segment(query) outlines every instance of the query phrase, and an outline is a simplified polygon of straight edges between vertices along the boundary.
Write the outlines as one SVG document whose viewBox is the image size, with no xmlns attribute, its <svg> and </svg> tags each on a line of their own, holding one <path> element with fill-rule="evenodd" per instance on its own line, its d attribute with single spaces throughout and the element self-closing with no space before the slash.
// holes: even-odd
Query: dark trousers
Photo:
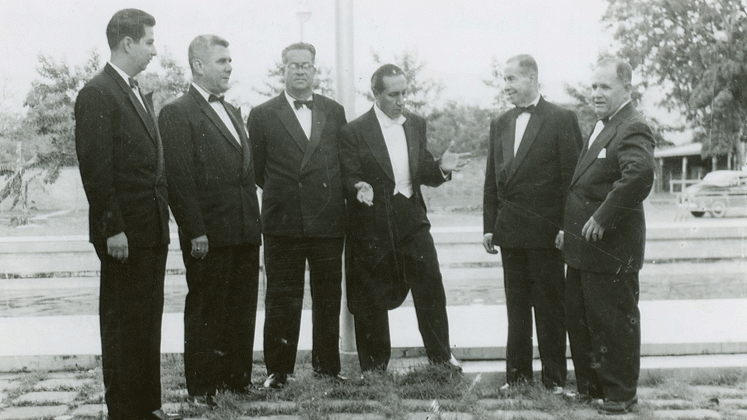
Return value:
<svg viewBox="0 0 747 420">
<path fill-rule="evenodd" d="M 312 306 L 312 366 L 315 372 L 334 376 L 340 372 L 339 333 L 341 302 L 342 258 L 344 238 L 297 238 L 273 236 L 264 236 L 265 265 L 267 276 L 267 286 L 265 302 L 264 353 L 268 374 L 277 373 L 289 374 L 294 371 L 303 303 L 306 261 L 309 265 Z"/>
<path fill-rule="evenodd" d="M 564 297 L 564 263 L 560 251 L 556 249 L 530 249 L 501 247 L 508 320 L 508 333 L 506 363 L 506 375 L 507 383 L 512 384 L 522 381 L 532 381 L 533 377 L 532 365 L 533 353 L 532 328 L 532 310 L 534 310 L 539 351 L 542 364 L 542 382 L 547 387 L 564 386 L 567 372 L 566 355 L 566 334 L 563 303 Z"/>
<path fill-rule="evenodd" d="M 568 267 L 566 285 L 566 315 L 569 338 L 579 392 L 597 398 L 603 398 L 613 401 L 625 401 L 635 397 L 640 369 L 640 313 L 638 308 L 639 292 L 639 284 L 638 273 L 619 274 L 587 272 Z"/>
<path fill-rule="evenodd" d="M 109 420 L 130 420 L 141 419 L 161 406 L 160 359 L 161 330 L 165 266 L 168 248 L 164 246 L 148 248 L 129 247 L 128 261 L 122 263 L 109 256 L 105 246 L 94 246 L 101 263 L 100 302 L 99 308 L 102 349 L 103 377 Z"/>
<path fill-rule="evenodd" d="M 251 383 L 251 376 L 258 289 L 259 247 L 254 245 L 242 245 L 218 247 L 211 247 L 203 260 L 191 257 L 191 243 L 182 243 L 183 257 L 186 269 L 186 277 L 189 290 L 186 299 L 184 318 L 185 330 L 185 349 L 184 353 L 185 373 L 188 392 L 192 396 L 215 395 L 217 390 L 224 387 L 231 390 L 241 390 Z"/>
<path fill-rule="evenodd" d="M 397 259 L 397 264 L 400 272 L 391 274 L 399 277 L 398 281 L 403 281 L 412 293 L 419 329 L 429 361 L 436 364 L 449 362 L 451 355 L 445 293 L 435 247 L 431 246 L 422 260 L 398 253 L 390 253 L 388 257 Z M 357 349 L 361 371 L 386 370 L 391 354 L 391 347 L 388 312 L 385 308 L 372 306 L 356 314 L 354 318 Z M 425 234 L 430 235 L 426 229 Z"/>
</svg>

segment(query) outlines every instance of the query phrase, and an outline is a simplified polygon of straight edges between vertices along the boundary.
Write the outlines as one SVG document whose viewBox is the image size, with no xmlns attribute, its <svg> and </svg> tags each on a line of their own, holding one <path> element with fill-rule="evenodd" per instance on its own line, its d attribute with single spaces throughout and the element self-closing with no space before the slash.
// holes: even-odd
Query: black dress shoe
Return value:
<svg viewBox="0 0 747 420">
<path fill-rule="evenodd" d="M 287 374 L 283 373 L 273 373 L 268 376 L 263 385 L 265 389 L 266 388 L 278 389 L 282 388 L 286 385 L 287 381 Z"/>
<path fill-rule="evenodd" d="M 159 409 L 152 412 L 145 420 L 183 420 L 183 418 L 180 414 L 174 413 L 167 413 L 160 409 Z"/>
<path fill-rule="evenodd" d="M 638 400 L 637 396 L 625 401 L 615 401 L 605 400 L 599 408 L 598 411 L 600 414 L 613 415 L 620 415 L 629 413 L 636 404 L 637 404 Z"/>
</svg>

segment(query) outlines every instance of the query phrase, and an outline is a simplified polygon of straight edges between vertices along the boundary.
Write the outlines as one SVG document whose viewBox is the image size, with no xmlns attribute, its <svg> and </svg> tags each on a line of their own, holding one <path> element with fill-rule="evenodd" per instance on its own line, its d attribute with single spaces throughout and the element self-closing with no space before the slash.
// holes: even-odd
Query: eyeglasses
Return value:
<svg viewBox="0 0 747 420">
<path fill-rule="evenodd" d="M 305 63 L 301 64 L 295 63 L 291 63 L 284 66 L 288 69 L 295 71 L 299 70 L 310 71 L 314 69 L 315 69 L 314 65 L 310 63 Z"/>
</svg>

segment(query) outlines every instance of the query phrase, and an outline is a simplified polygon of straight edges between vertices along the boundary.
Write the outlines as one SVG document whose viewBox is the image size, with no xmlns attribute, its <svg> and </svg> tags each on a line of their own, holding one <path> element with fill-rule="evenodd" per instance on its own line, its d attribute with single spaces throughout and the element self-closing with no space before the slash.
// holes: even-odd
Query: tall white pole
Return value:
<svg viewBox="0 0 747 420">
<path fill-rule="evenodd" d="M 353 0 L 336 0 L 336 81 L 335 86 L 336 98 L 345 108 L 347 120 L 351 121 L 356 117 L 355 106 L 354 49 Z M 352 354 L 356 352 L 353 317 L 347 308 L 346 289 L 346 283 L 343 275 L 343 285 L 341 319 L 341 341 L 340 345 L 342 354 Z"/>
<path fill-rule="evenodd" d="M 306 22 L 310 19 L 312 12 L 307 0 L 301 0 L 297 9 L 296 14 L 299 21 L 299 41 L 304 42 L 304 26 Z"/>
</svg>

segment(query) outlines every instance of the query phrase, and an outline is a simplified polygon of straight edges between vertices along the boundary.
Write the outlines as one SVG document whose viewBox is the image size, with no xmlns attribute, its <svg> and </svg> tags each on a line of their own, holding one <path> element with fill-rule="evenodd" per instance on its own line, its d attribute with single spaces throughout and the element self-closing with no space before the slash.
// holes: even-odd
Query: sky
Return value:
<svg viewBox="0 0 747 420">
<path fill-rule="evenodd" d="M 481 82 L 490 77 L 491 63 L 495 59 L 502 63 L 511 56 L 522 53 L 532 54 L 538 60 L 543 94 L 551 100 L 566 101 L 562 83 L 578 84 L 589 79 L 592 65 L 600 53 L 609 49 L 613 39 L 600 21 L 607 3 L 603 0 L 466 0 L 458 2 L 435 0 L 354 0 L 354 38 L 356 87 L 360 91 L 368 90 L 370 76 L 376 68 L 371 52 L 377 52 L 385 62 L 406 51 L 415 52 L 426 64 L 424 75 L 445 85 L 442 98 L 468 104 L 489 106 L 496 92 Z M 187 69 L 186 53 L 189 42 L 199 34 L 213 33 L 228 39 L 233 60 L 233 86 L 226 97 L 240 103 L 257 104 L 265 100 L 252 90 L 252 86 L 260 87 L 268 69 L 280 60 L 281 49 L 300 39 L 299 0 L 195 0 L 179 1 L 105 0 L 93 1 L 71 0 L 0 0 L 0 96 L 4 108 L 20 107 L 34 79 L 40 53 L 65 62 L 72 67 L 82 65 L 94 48 L 104 61 L 110 58 L 104 28 L 115 11 L 134 6 L 150 13 L 156 17 L 155 38 L 159 52 L 168 51 Z M 304 40 L 317 46 L 317 64 L 335 69 L 335 0 L 306 0 L 312 16 L 304 26 Z M 369 105 L 363 100 L 356 103 L 356 114 L 364 113 Z M 148 70 L 156 69 L 158 62 L 152 62 Z"/>
</svg>

